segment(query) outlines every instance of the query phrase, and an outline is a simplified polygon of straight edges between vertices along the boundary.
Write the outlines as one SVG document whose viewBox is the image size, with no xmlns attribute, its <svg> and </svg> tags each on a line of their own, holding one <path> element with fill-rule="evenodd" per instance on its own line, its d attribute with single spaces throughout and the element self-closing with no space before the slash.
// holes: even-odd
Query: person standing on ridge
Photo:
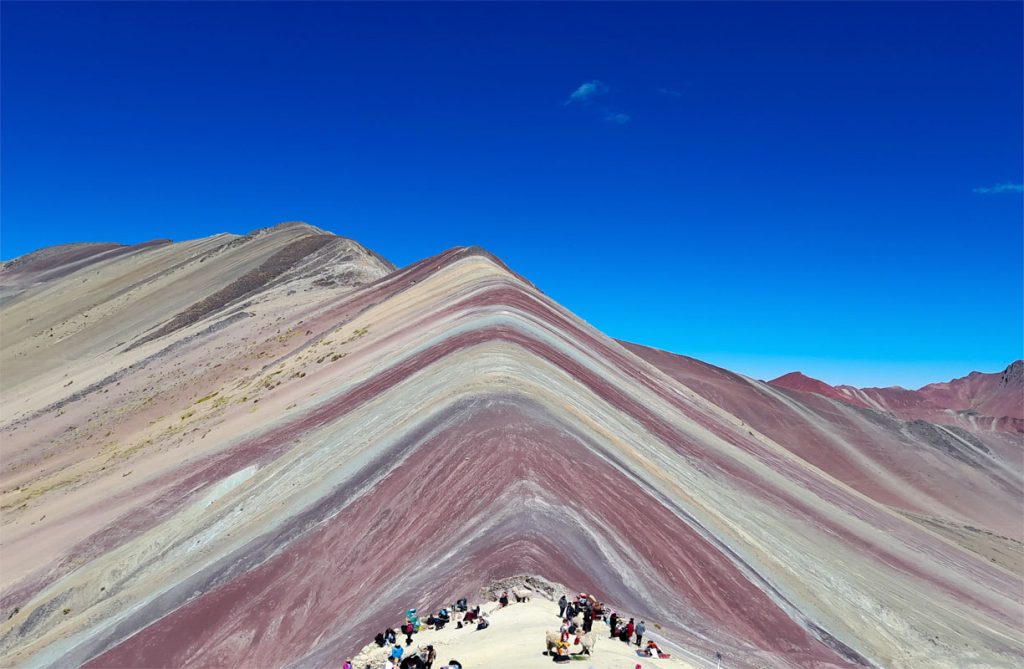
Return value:
<svg viewBox="0 0 1024 669">
<path fill-rule="evenodd" d="M 432 645 L 428 645 L 424 654 L 424 659 L 427 669 L 432 669 L 433 662 L 436 660 L 436 651 Z"/>
<path fill-rule="evenodd" d="M 563 594 L 558 601 L 559 609 L 559 617 L 565 619 L 565 612 L 568 602 L 566 596 Z"/>
<path fill-rule="evenodd" d="M 642 619 L 635 628 L 636 638 L 636 644 L 638 648 L 641 647 L 643 636 L 646 630 L 645 623 Z"/>
</svg>

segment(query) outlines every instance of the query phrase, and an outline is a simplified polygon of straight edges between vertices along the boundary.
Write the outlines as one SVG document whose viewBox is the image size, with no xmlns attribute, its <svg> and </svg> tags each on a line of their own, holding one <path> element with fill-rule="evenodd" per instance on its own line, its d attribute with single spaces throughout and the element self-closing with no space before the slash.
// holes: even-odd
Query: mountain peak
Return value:
<svg viewBox="0 0 1024 669">
<path fill-rule="evenodd" d="M 589 325 L 480 249 L 463 246 L 394 270 L 351 241 L 293 223 L 250 236 L 219 235 L 102 259 L 41 280 L 0 307 L 3 419 L 0 424 L 5 531 L 0 591 L 0 665 L 112 667 L 215 665 L 330 667 L 365 644 L 410 606 L 426 614 L 503 577 L 530 573 L 575 587 L 642 619 L 688 657 L 750 657 L 749 666 L 814 667 L 880 662 L 893 667 L 952 666 L 962 649 L 931 642 L 955 627 L 982 665 L 1010 665 L 1024 653 L 1007 646 L 1017 602 L 989 594 L 1012 589 L 1005 570 L 921 527 L 911 513 L 941 514 L 1007 535 L 1019 528 L 1011 470 L 997 461 L 1001 440 L 843 411 L 813 395 L 772 393 L 738 375 L 658 354 L 652 362 Z M 535 647 L 502 667 L 541 663 L 542 638 Z M 828 391 L 825 383 L 797 373 L 779 381 Z M 887 616 L 863 616 L 864 601 L 875 603 Z M 889 662 L 894 637 L 906 662 Z M 608 663 L 599 643 L 594 664 Z M 692 370 L 678 381 L 676 363 Z"/>
<path fill-rule="evenodd" d="M 1006 385 L 1013 385 L 1018 387 L 1024 387 L 1024 360 L 1016 360 L 1009 365 L 1001 374 L 1001 382 Z"/>
<path fill-rule="evenodd" d="M 769 385 L 800 392 L 812 393 L 843 401 L 849 401 L 848 397 L 839 389 L 830 385 L 825 382 L 807 375 L 799 371 L 794 371 L 768 381 Z"/>
<path fill-rule="evenodd" d="M 1024 428 L 1024 362 L 1019 360 L 1010 364 L 1004 371 L 996 373 L 973 372 L 950 381 L 928 384 L 916 390 L 910 390 L 900 386 L 860 388 L 846 385 L 833 386 L 798 372 L 791 372 L 769 381 L 770 385 L 796 391 L 813 393 L 857 406 L 882 410 L 908 420 L 922 419 L 940 423 L 962 424 L 973 427 L 987 425 L 990 429 L 1018 431 Z"/>
</svg>

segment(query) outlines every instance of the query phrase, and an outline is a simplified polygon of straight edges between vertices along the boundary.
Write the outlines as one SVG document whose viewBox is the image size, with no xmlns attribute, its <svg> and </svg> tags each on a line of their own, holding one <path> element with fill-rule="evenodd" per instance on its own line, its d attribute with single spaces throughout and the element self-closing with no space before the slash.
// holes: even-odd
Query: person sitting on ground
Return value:
<svg viewBox="0 0 1024 669">
<path fill-rule="evenodd" d="M 383 648 L 386 644 L 385 633 L 378 633 L 374 638 L 374 643 L 379 647 Z"/>
<path fill-rule="evenodd" d="M 489 622 L 484 615 L 480 615 L 478 623 L 476 629 L 479 630 L 487 629 L 489 626 Z"/>
<path fill-rule="evenodd" d="M 395 644 L 391 650 L 390 657 L 393 658 L 396 662 L 401 659 L 404 652 L 401 646 Z"/>
<path fill-rule="evenodd" d="M 466 612 L 463 618 L 463 622 L 468 623 L 472 622 L 478 618 L 480 614 L 480 607 L 478 606 L 473 609 Z"/>
<path fill-rule="evenodd" d="M 450 620 L 446 609 L 442 609 L 438 615 L 431 614 L 426 620 L 427 626 L 437 630 L 443 629 L 443 628 Z"/>
<path fill-rule="evenodd" d="M 662 653 L 661 649 L 653 640 L 649 640 L 644 651 L 647 656 L 655 658 L 659 657 Z"/>
<path fill-rule="evenodd" d="M 466 598 L 460 598 L 456 603 L 455 608 L 457 611 L 466 612 L 468 607 Z"/>
<path fill-rule="evenodd" d="M 395 630 L 391 628 L 389 628 L 385 631 L 384 636 L 385 640 L 388 645 L 391 645 L 395 643 L 397 636 Z"/>
<path fill-rule="evenodd" d="M 400 669 L 425 669 L 426 664 L 419 654 L 407 656 L 400 662 Z"/>
<path fill-rule="evenodd" d="M 557 645 L 556 652 L 552 659 L 556 663 L 566 663 L 570 661 L 569 648 L 568 643 L 560 641 Z"/>
</svg>

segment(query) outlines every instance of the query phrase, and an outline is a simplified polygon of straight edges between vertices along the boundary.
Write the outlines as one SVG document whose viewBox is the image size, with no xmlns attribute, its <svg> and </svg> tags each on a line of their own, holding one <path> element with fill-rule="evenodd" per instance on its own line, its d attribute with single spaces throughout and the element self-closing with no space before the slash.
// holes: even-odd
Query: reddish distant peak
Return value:
<svg viewBox="0 0 1024 669">
<path fill-rule="evenodd" d="M 820 380 L 808 376 L 799 371 L 794 371 L 781 376 L 768 382 L 772 386 L 803 392 L 813 393 L 841 400 L 848 401 L 848 397 L 832 386 Z"/>
<path fill-rule="evenodd" d="M 915 390 L 909 390 L 899 386 L 858 388 L 846 385 L 833 386 L 798 372 L 792 372 L 768 382 L 772 386 L 789 390 L 815 394 L 858 406 L 887 411 L 908 420 L 919 419 L 942 422 L 948 418 L 948 412 L 965 412 L 986 417 L 1024 420 L 1024 361 L 1019 360 L 1012 363 L 1001 372 L 990 373 L 976 372 L 949 381 L 930 384 Z"/>
<path fill-rule="evenodd" d="M 960 386 L 985 384 L 998 382 L 1002 385 L 1011 385 L 1024 386 L 1024 360 L 1016 360 L 1009 364 L 1004 370 L 996 372 L 987 372 L 973 371 L 963 376 L 946 381 L 927 384 L 920 388 L 915 392 L 927 392 L 939 389 L 948 389 Z"/>
<path fill-rule="evenodd" d="M 809 386 L 818 387 L 825 386 L 831 388 L 832 386 L 820 380 L 808 376 L 800 371 L 793 371 L 769 381 L 770 384 L 784 387 L 803 386 Z"/>
</svg>

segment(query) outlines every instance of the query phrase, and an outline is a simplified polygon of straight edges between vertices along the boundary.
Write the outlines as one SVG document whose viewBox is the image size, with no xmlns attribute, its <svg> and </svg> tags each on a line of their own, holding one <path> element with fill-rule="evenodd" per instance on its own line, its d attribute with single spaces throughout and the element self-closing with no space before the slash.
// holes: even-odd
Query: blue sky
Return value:
<svg viewBox="0 0 1024 669">
<path fill-rule="evenodd" d="M 86 240 L 185 239 L 300 219 L 358 240 L 402 265 L 460 244 L 487 246 L 556 299 L 612 336 L 673 350 L 766 379 L 796 368 L 834 383 L 916 386 L 978 370 L 994 372 L 1022 354 L 1022 7 L 1021 3 L 564 4 L 323 4 L 207 3 L 2 4 L 2 219 L 0 255 L 6 259 L 45 245 Z"/>
</svg>

